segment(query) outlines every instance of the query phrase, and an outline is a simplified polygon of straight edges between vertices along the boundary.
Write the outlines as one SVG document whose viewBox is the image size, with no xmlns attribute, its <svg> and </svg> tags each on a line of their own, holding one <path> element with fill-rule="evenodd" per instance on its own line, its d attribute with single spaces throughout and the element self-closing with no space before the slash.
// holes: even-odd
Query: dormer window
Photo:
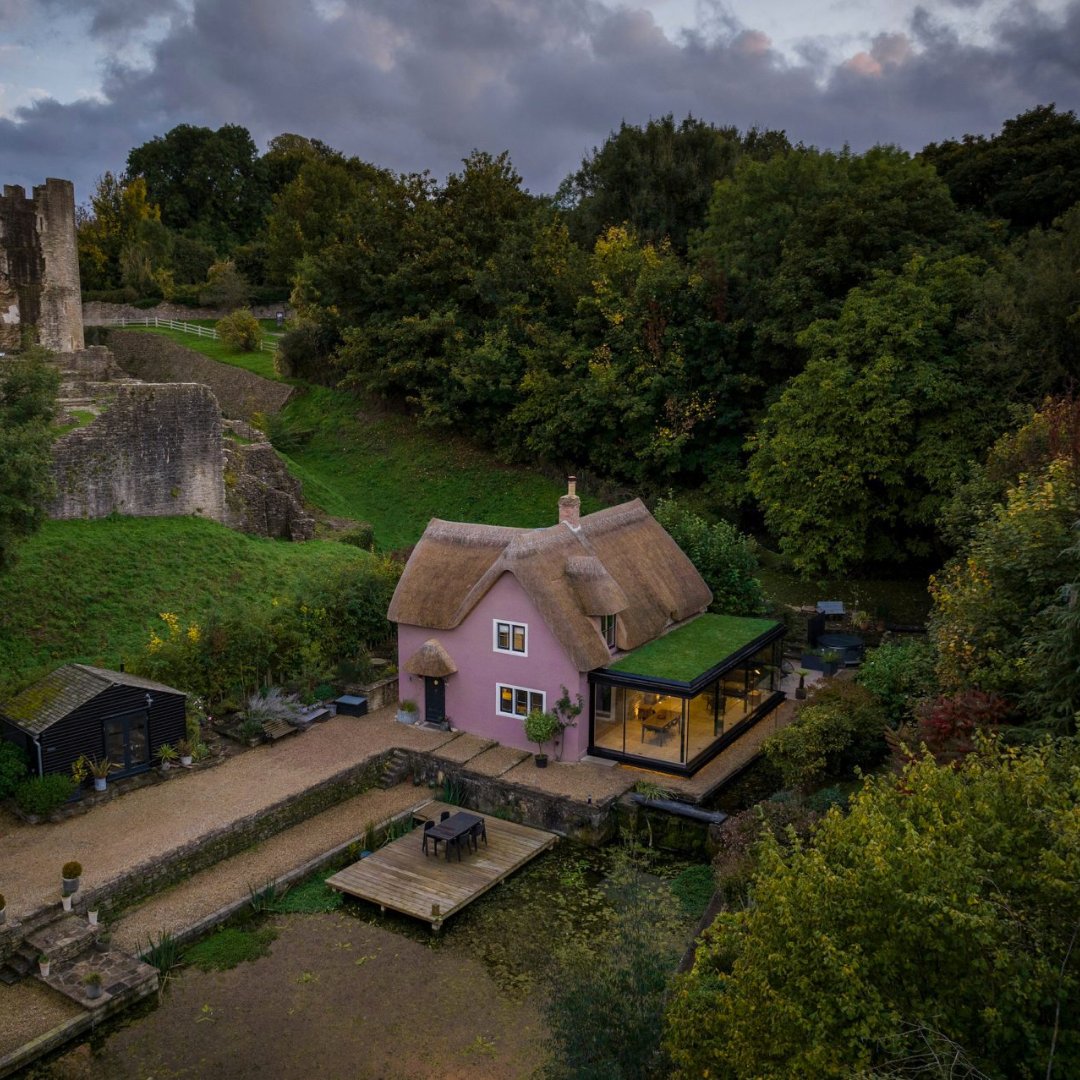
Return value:
<svg viewBox="0 0 1080 1080">
<path fill-rule="evenodd" d="M 493 633 L 493 643 L 494 651 L 525 656 L 527 655 L 527 624 L 518 624 L 504 621 L 494 620 Z"/>
<path fill-rule="evenodd" d="M 617 615 L 613 614 L 600 616 L 600 625 L 601 633 L 610 650 L 616 650 L 616 637 Z"/>
</svg>

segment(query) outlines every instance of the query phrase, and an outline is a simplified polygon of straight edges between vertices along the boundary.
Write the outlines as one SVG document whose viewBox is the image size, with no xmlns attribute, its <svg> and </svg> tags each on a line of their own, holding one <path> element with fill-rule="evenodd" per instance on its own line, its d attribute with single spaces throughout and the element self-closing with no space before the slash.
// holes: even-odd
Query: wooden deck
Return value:
<svg viewBox="0 0 1080 1080">
<path fill-rule="evenodd" d="M 555 834 L 485 815 L 488 843 L 480 841 L 477 852 L 466 851 L 459 863 L 454 853 L 448 862 L 443 854 L 425 856 L 421 850 L 422 830 L 420 824 L 408 834 L 326 879 L 326 883 L 332 888 L 429 923 L 436 932 L 444 921 L 531 860 L 555 844 L 558 838 Z M 437 820 L 443 810 L 454 812 L 460 808 L 433 801 L 413 812 L 416 821 Z"/>
</svg>

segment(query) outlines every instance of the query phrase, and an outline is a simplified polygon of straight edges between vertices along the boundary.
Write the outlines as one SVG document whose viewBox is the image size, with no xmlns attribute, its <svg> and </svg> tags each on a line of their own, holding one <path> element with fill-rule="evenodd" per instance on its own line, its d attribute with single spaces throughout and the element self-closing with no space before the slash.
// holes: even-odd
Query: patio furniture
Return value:
<svg viewBox="0 0 1080 1080">
<path fill-rule="evenodd" d="M 422 851 L 425 856 L 428 854 L 428 843 L 430 838 L 433 842 L 436 858 L 438 854 L 438 845 L 440 838 L 430 836 L 430 832 L 435 826 L 434 821 L 428 821 L 423 824 Z"/>
<path fill-rule="evenodd" d="M 472 826 L 470 836 L 474 850 L 477 850 L 479 839 L 483 839 L 486 847 L 488 842 L 487 838 L 486 823 L 482 817 L 477 823 Z"/>
<path fill-rule="evenodd" d="M 456 846 L 459 863 L 461 859 L 461 841 L 463 837 L 467 840 L 472 829 L 478 822 L 482 823 L 483 819 L 475 815 L 464 812 L 460 812 L 450 815 L 449 812 L 444 812 L 447 816 L 442 818 L 438 824 L 432 826 L 431 830 L 426 830 L 428 836 L 436 840 L 443 840 L 446 844 L 446 858 L 449 862 L 451 845 Z"/>
<path fill-rule="evenodd" d="M 642 730 L 641 741 L 645 742 L 647 734 L 655 736 L 655 741 L 661 744 L 665 743 L 673 728 L 678 722 L 679 718 L 678 714 L 673 714 L 666 711 L 659 711 L 648 709 L 641 712 L 641 724 Z"/>
</svg>

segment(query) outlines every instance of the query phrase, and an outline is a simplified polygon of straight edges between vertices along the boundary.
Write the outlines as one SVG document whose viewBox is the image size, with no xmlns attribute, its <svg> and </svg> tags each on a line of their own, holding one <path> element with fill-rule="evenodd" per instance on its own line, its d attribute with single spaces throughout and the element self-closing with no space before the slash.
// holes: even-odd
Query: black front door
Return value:
<svg viewBox="0 0 1080 1080">
<path fill-rule="evenodd" d="M 445 683 L 442 678 L 430 677 L 425 677 L 425 719 L 428 723 L 441 724 L 445 721 Z"/>
<path fill-rule="evenodd" d="M 149 747 L 148 715 L 145 711 L 141 711 L 107 718 L 104 723 L 105 756 L 115 765 L 114 775 L 136 771 L 148 765 L 150 760 Z"/>
</svg>

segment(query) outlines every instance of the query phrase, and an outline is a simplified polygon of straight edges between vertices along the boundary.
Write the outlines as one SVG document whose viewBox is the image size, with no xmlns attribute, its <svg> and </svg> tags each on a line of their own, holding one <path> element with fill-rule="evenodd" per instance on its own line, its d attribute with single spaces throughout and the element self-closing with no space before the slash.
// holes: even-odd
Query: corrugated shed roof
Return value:
<svg viewBox="0 0 1080 1080">
<path fill-rule="evenodd" d="M 41 733 L 112 686 L 126 686 L 184 696 L 183 692 L 154 681 L 124 672 L 118 672 L 82 664 L 69 664 L 55 670 L 0 706 L 0 715 L 22 730 L 34 735 Z"/>
<path fill-rule="evenodd" d="M 630 650 L 657 636 L 667 627 L 707 608 L 713 596 L 693 564 L 638 499 L 627 503 L 583 517 L 577 527 L 564 523 L 541 529 L 527 530 L 433 520 L 419 541 L 398 584 L 388 612 L 392 621 L 438 630 L 453 629 L 463 621 L 504 572 L 513 574 L 580 671 L 586 671 L 610 663 L 610 652 L 600 633 L 596 613 L 583 608 L 618 606 L 618 647 Z M 583 577 L 593 583 L 583 588 Z"/>
</svg>

